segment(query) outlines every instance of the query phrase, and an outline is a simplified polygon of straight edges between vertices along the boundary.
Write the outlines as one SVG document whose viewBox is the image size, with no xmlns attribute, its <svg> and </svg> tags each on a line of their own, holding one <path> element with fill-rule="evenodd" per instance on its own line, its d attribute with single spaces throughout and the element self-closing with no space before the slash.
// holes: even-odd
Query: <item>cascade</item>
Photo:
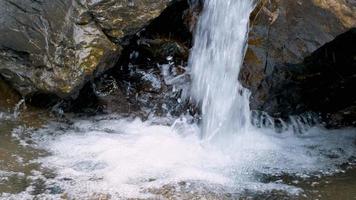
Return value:
<svg viewBox="0 0 356 200">
<path fill-rule="evenodd" d="M 191 97 L 201 106 L 202 116 L 201 134 L 203 139 L 210 140 L 216 137 L 222 137 L 227 134 L 244 133 L 250 127 L 250 113 L 249 102 L 250 92 L 240 84 L 238 78 L 246 50 L 249 26 L 249 17 L 254 7 L 254 2 L 250 0 L 205 0 L 204 5 L 204 9 L 198 23 L 194 43 L 189 62 L 191 69 L 192 82 Z"/>
</svg>

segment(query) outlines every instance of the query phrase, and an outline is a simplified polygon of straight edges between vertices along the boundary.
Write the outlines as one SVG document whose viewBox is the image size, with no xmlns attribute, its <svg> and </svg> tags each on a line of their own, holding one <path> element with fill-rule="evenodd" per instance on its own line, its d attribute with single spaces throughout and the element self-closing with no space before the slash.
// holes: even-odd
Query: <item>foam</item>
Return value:
<svg viewBox="0 0 356 200">
<path fill-rule="evenodd" d="M 38 147 L 48 150 L 52 155 L 37 160 L 45 167 L 56 170 L 57 178 L 48 181 L 62 188 L 67 194 L 77 198 L 86 198 L 93 194 L 108 194 L 118 198 L 144 198 L 152 196 L 148 191 L 153 188 L 159 188 L 165 185 L 172 185 L 182 182 L 196 182 L 204 184 L 213 191 L 218 188 L 224 188 L 225 192 L 249 190 L 265 190 L 280 189 L 293 193 L 300 192 L 300 189 L 281 183 L 265 183 L 257 178 L 258 174 L 276 175 L 287 173 L 302 177 L 314 174 L 326 174 L 335 172 L 341 164 L 356 153 L 353 143 L 356 137 L 355 130 L 343 130 L 336 133 L 317 128 L 312 128 L 306 133 L 297 135 L 290 133 L 277 134 L 269 130 L 252 128 L 245 134 L 233 135 L 224 141 L 217 141 L 213 143 L 205 143 L 200 139 L 197 125 L 183 122 L 177 123 L 173 126 L 154 124 L 150 121 L 143 122 L 137 119 L 103 118 L 76 120 L 73 125 L 53 124 L 32 134 L 32 138 Z"/>
</svg>

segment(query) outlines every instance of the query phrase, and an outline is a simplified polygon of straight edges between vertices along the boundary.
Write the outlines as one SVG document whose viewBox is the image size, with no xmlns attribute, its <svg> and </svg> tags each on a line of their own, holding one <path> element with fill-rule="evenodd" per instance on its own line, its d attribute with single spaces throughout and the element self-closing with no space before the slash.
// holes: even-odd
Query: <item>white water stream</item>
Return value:
<svg viewBox="0 0 356 200">
<path fill-rule="evenodd" d="M 203 12 L 198 23 L 193 47 L 190 59 L 190 65 L 192 68 L 192 96 L 197 102 L 201 104 L 202 114 L 202 137 L 207 140 L 212 140 L 215 136 L 224 137 L 227 135 L 246 133 L 250 125 L 250 118 L 249 99 L 250 95 L 248 90 L 242 87 L 238 80 L 238 77 L 245 53 L 247 44 L 249 24 L 249 17 L 254 7 L 252 0 L 206 0 Z"/>
</svg>

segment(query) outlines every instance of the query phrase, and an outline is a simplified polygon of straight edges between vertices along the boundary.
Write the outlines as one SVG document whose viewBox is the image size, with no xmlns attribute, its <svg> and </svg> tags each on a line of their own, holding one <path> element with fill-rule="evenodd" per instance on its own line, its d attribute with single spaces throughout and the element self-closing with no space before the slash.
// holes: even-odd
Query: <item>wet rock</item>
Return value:
<svg viewBox="0 0 356 200">
<path fill-rule="evenodd" d="M 187 1 L 173 1 L 164 11 L 147 26 L 137 33 L 133 35 L 128 35 L 121 40 L 120 44 L 123 48 L 119 56 L 119 60 L 115 66 L 96 78 L 91 80 L 81 89 L 77 98 L 73 100 L 69 99 L 62 99 L 46 94 L 33 95 L 28 100 L 39 106 L 43 105 L 43 99 L 48 104 L 44 107 L 54 107 L 55 112 L 70 112 L 90 114 L 107 113 L 119 113 L 123 115 L 132 115 L 145 117 L 149 114 L 154 114 L 181 113 L 184 108 L 180 94 L 182 93 L 181 86 L 189 83 L 186 75 L 185 68 L 188 58 L 192 35 L 184 19 L 190 7 Z"/>
<path fill-rule="evenodd" d="M 296 73 L 299 76 L 309 76 L 308 72 L 304 71 L 305 67 L 303 63 L 304 59 L 326 43 L 331 41 L 338 35 L 346 31 L 352 27 L 356 26 L 355 16 L 356 4 L 351 1 L 335 0 L 325 0 L 327 1 L 311 0 L 286 1 L 274 0 L 270 1 L 264 0 L 260 0 L 251 16 L 251 31 L 249 37 L 249 47 L 246 53 L 244 65 L 240 77 L 245 87 L 249 88 L 252 92 L 251 103 L 251 108 L 255 110 L 262 110 L 275 117 L 286 117 L 293 114 L 299 114 L 310 110 L 315 111 L 321 110 L 309 107 L 309 102 L 303 102 L 308 100 L 301 95 L 305 93 L 305 88 L 300 86 L 300 81 L 296 79 Z M 307 89 L 311 87 L 317 90 L 317 85 L 310 84 Z M 333 115 L 329 116 L 340 119 L 340 115 Z M 334 84 L 338 85 L 336 77 L 329 77 L 336 81 Z M 335 109 L 340 108 L 335 105 L 324 104 L 330 106 L 335 106 Z M 324 98 L 329 98 L 325 93 Z M 318 89 L 326 91 L 326 89 L 318 88 Z"/>
<path fill-rule="evenodd" d="M 338 111 L 331 113 L 327 113 L 327 118 L 328 126 L 334 128 L 339 127 L 352 126 L 356 126 L 356 102 L 354 102 L 353 105 L 350 106 Z"/>
<path fill-rule="evenodd" d="M 326 123 L 331 127 L 350 126 L 355 126 L 356 122 L 356 96 L 355 92 L 356 78 L 356 52 L 354 45 L 356 42 L 356 29 L 354 28 L 337 37 L 314 52 L 302 62 L 298 64 L 279 66 L 274 69 L 271 74 L 263 79 L 262 84 L 257 90 L 260 99 L 264 99 L 263 103 L 260 108 L 276 116 L 286 116 L 292 114 L 300 114 L 306 111 L 313 111 L 321 114 Z"/>
<path fill-rule="evenodd" d="M 190 8 L 187 1 L 177 1 L 162 12 L 162 14 L 150 23 L 146 28 L 135 35 L 126 39 L 126 43 L 119 61 L 117 65 L 106 73 L 107 77 L 112 76 L 117 83 L 120 90 L 120 94 L 126 96 L 131 108 L 135 107 L 145 115 L 149 114 L 162 115 L 170 114 L 174 115 L 178 115 L 186 111 L 187 105 L 184 96 L 187 96 L 187 89 L 189 86 L 189 77 L 186 71 L 187 62 L 191 45 L 192 35 L 185 18 Z M 113 97 L 107 97 L 110 98 L 115 98 L 115 93 Z"/>
<path fill-rule="evenodd" d="M 151 20 L 159 16 L 166 7 L 170 0 L 108 0 L 104 1 L 90 0 L 85 0 L 87 7 L 90 14 L 98 24 L 103 31 L 111 38 L 115 39 L 115 41 L 119 41 L 123 37 L 129 35 L 135 34 L 139 30 Z"/>
<path fill-rule="evenodd" d="M 104 75 L 93 82 L 90 89 L 94 92 L 91 99 L 96 99 L 94 106 L 97 109 L 93 110 L 94 115 L 99 112 L 108 113 L 119 113 L 122 115 L 133 115 L 133 114 L 137 116 L 141 115 L 137 105 L 130 102 L 130 97 L 126 95 L 120 87 L 119 84 L 113 76 Z M 93 108 L 93 105 L 86 105 L 87 101 L 88 91 L 87 93 L 81 94 L 80 98 L 77 99 L 72 106 L 74 108 L 78 108 L 83 107 L 84 104 L 88 108 Z M 93 102 L 94 101 L 88 101 Z"/>
<path fill-rule="evenodd" d="M 261 0 L 253 13 L 251 17 L 251 30 L 249 38 L 249 48 L 245 60 L 244 67 L 241 73 L 241 79 L 244 83 L 252 92 L 251 105 L 252 109 L 261 110 L 267 96 L 274 94 L 269 93 L 268 89 L 264 90 L 263 88 L 269 88 L 268 83 L 264 82 L 264 78 L 276 72 L 275 68 L 301 63 L 304 58 L 326 43 L 331 41 L 338 35 L 346 31 L 350 28 L 356 25 L 355 17 L 356 17 L 355 11 L 356 7 L 354 1 L 332 0 L 327 0 L 323 1 L 315 0 L 303 0 L 289 1 L 273 0 L 269 1 L 265 0 Z M 289 77 L 281 77 L 275 76 L 277 80 Z M 276 105 L 270 105 L 271 109 Z"/>
<path fill-rule="evenodd" d="M 86 82 L 110 68 L 115 64 L 122 49 L 119 43 L 124 36 L 135 33 L 152 19 L 158 16 L 169 3 L 169 0 L 133 0 L 127 1 L 101 0 L 97 1 L 87 0 L 76 1 L 72 0 L 59 1 L 55 0 L 35 1 L 5 0 L 0 2 L 0 31 L 2 35 L 0 39 L 0 75 L 10 83 L 23 96 L 40 93 L 54 95 L 61 97 L 76 96 Z"/>
<path fill-rule="evenodd" d="M 260 0 L 251 17 L 251 32 L 249 38 L 249 47 L 247 51 L 243 70 L 240 77 L 246 87 L 252 91 L 251 106 L 253 110 L 263 110 L 276 117 L 287 117 L 293 114 L 299 114 L 309 111 L 314 111 L 318 112 L 323 110 L 310 107 L 307 99 L 302 94 L 306 93 L 295 77 L 296 71 L 303 76 L 309 76 L 304 70 L 304 58 L 351 27 L 355 25 L 350 17 L 356 15 L 352 12 L 355 8 L 353 2 L 345 2 L 340 0 L 334 1 L 315 1 L 300 0 L 296 1 Z M 173 95 L 169 92 L 172 88 L 167 85 L 162 74 L 162 65 L 169 66 L 171 72 L 183 70 L 173 76 L 185 75 L 187 56 L 184 55 L 191 46 L 193 31 L 202 8 L 202 1 L 178 2 L 167 9 L 143 31 L 134 38 L 130 38 L 127 43 L 124 55 L 116 68 L 122 70 L 111 74 L 122 74 L 116 78 L 120 86 L 127 95 L 131 97 L 130 102 L 150 109 L 152 108 L 164 112 L 165 108 L 172 109 L 179 99 L 180 93 Z M 329 118 L 340 118 L 334 112 Z M 169 65 L 170 61 L 166 58 L 172 59 L 174 65 Z M 185 76 L 185 81 L 189 83 L 189 77 Z M 342 115 L 343 119 L 353 115 Z M 170 98 L 166 98 L 166 94 L 171 94 Z"/>
<path fill-rule="evenodd" d="M 243 70 L 240 77 L 246 87 L 252 90 L 251 105 L 253 109 L 266 111 L 273 116 L 281 117 L 310 111 L 303 104 L 304 98 L 300 95 L 303 89 L 296 86 L 292 79 L 293 71 L 300 71 L 303 66 L 302 62 L 305 57 L 353 25 L 353 21 L 348 19 L 355 14 L 349 11 L 354 9 L 353 3 L 333 0 L 328 7 L 325 2 L 301 0 L 295 1 L 272 1 L 260 0 L 251 17 L 252 29 L 249 38 L 249 47 L 247 51 Z M 172 109 L 172 106 L 166 106 L 165 101 L 170 105 L 176 105 L 180 93 L 170 96 L 169 100 L 164 96 L 170 93 L 172 88 L 167 86 L 162 75 L 162 66 L 166 65 L 171 70 L 181 71 L 173 76 L 178 76 L 184 74 L 188 53 L 187 49 L 191 48 L 192 34 L 202 7 L 202 1 L 182 1 L 169 7 L 143 31 L 134 38 L 128 38 L 123 55 L 116 69 L 122 69 L 110 74 L 122 74 L 115 77 L 123 91 L 130 97 L 130 102 L 151 109 L 165 110 L 165 108 Z M 274 90 L 283 82 L 283 92 L 287 98 L 281 99 Z M 170 61 L 166 58 L 173 59 L 174 65 L 169 65 Z M 286 67 L 288 71 L 278 69 Z M 189 77 L 185 77 L 187 82 L 189 82 Z"/>
<path fill-rule="evenodd" d="M 40 127 L 44 121 L 50 118 L 50 116 L 47 110 L 43 110 L 27 105 L 24 99 L 22 99 L 21 95 L 7 84 L 7 82 L 0 78 L 0 121 L 8 120 L 14 122 L 20 122 L 26 124 L 26 126 L 35 127 Z M 7 124 L 5 122 L 5 127 Z"/>
<path fill-rule="evenodd" d="M 6 112 L 12 110 L 15 106 L 20 100 L 21 99 L 19 94 L 10 87 L 8 85 L 5 81 L 0 78 L 0 113 L 1 111 Z"/>
</svg>

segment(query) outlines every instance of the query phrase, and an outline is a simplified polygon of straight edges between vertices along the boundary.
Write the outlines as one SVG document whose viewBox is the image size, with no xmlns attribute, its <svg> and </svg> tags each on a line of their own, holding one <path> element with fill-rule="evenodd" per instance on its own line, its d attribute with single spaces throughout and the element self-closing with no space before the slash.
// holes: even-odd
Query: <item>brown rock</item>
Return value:
<svg viewBox="0 0 356 200">
<path fill-rule="evenodd" d="M 274 95 L 269 92 L 271 85 L 264 80 L 265 77 L 271 75 L 277 66 L 287 66 L 293 64 L 301 63 L 304 58 L 320 47 L 351 27 L 356 25 L 355 16 L 355 4 L 348 1 L 340 0 L 297 0 L 293 1 L 285 0 L 261 0 L 252 15 L 251 20 L 252 24 L 249 39 L 249 48 L 247 52 L 243 69 L 240 77 L 246 87 L 252 91 L 251 108 L 261 110 L 267 95 Z"/>
</svg>

